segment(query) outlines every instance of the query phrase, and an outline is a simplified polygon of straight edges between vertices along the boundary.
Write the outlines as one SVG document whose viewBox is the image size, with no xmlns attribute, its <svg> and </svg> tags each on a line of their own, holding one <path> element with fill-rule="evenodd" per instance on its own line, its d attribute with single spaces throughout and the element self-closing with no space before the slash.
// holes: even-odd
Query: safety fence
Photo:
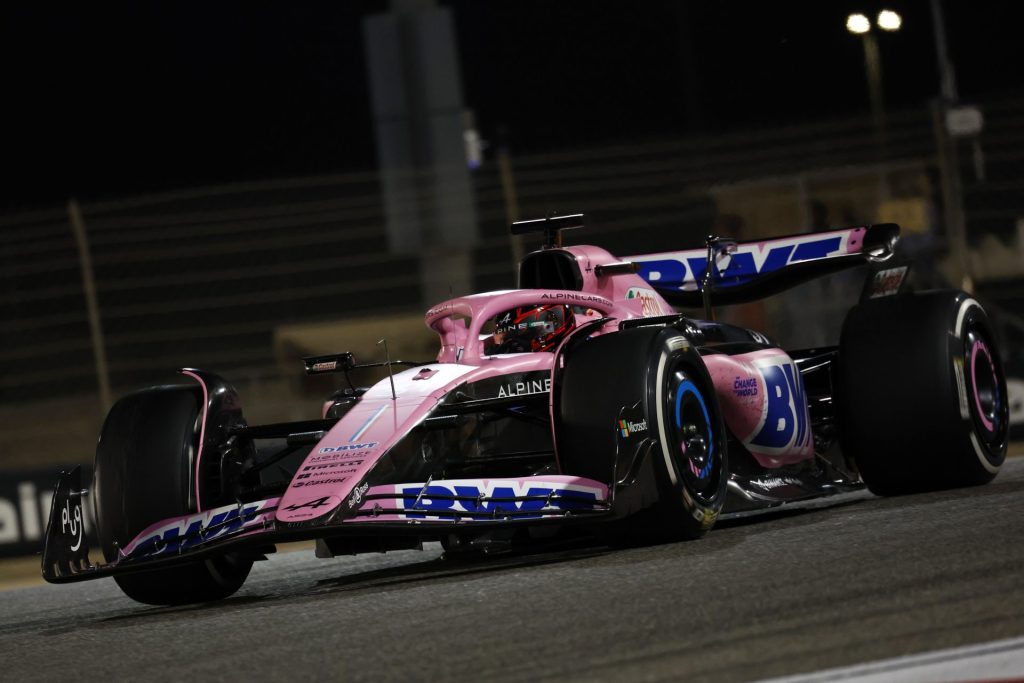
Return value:
<svg viewBox="0 0 1024 683">
<path fill-rule="evenodd" d="M 0 332 L 0 407 L 34 400 L 96 395 L 99 344 L 114 395 L 134 386 L 167 378 L 167 370 L 188 365 L 222 370 L 226 375 L 275 378 L 278 371 L 272 347 L 273 330 L 280 325 L 409 311 L 423 306 L 419 255 L 390 253 L 378 174 L 369 172 L 200 188 L 0 217 Z M 497 154 L 472 173 L 480 236 L 469 249 L 474 290 L 505 288 L 514 284 L 514 251 L 506 226 L 510 220 L 581 210 L 589 216 L 586 233 L 569 239 L 602 245 L 613 253 L 628 254 L 693 246 L 713 231 L 745 238 L 876 220 L 879 203 L 887 197 L 913 195 L 934 211 L 938 201 L 935 119 L 925 109 L 890 114 L 884 149 L 866 117 L 703 138 L 651 139 L 526 155 Z M 1024 100 L 1005 100 L 985 106 L 985 179 L 974 178 L 974 159 L 967 148 L 960 158 L 971 243 L 980 244 L 987 234 L 1007 245 L 1024 210 Z M 1021 304 L 1019 279 L 1007 278 L 999 303 L 1010 311 Z M 91 328 L 86 291 L 95 290 L 97 328 Z M 930 246 L 942 249 L 943 219 L 932 216 L 939 238 Z M 92 273 L 82 266 L 87 255 Z"/>
</svg>

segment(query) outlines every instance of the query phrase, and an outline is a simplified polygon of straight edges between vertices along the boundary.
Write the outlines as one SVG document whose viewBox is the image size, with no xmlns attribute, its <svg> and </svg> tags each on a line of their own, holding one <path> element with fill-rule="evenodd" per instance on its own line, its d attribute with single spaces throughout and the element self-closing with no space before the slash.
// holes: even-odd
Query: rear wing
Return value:
<svg viewBox="0 0 1024 683">
<path fill-rule="evenodd" d="M 715 254 L 709 289 L 711 304 L 727 305 L 751 301 L 769 296 L 812 279 L 858 265 L 885 261 L 892 257 L 899 235 L 899 227 L 895 224 L 879 224 L 870 226 L 790 236 L 755 242 L 731 242 L 711 239 L 709 248 L 629 256 L 623 259 L 638 265 L 637 273 L 652 286 L 671 304 L 684 307 L 699 307 L 705 304 L 702 291 L 707 269 L 709 251 Z"/>
</svg>

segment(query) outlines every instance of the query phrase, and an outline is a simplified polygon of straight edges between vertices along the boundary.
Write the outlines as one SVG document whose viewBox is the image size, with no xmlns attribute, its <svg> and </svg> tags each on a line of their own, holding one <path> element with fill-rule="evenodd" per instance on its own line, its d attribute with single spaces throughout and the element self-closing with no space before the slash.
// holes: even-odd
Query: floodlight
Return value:
<svg viewBox="0 0 1024 683">
<path fill-rule="evenodd" d="M 846 27 L 851 33 L 860 34 L 867 33 L 870 29 L 870 21 L 865 15 L 857 13 L 849 15 L 846 23 Z"/>
<path fill-rule="evenodd" d="M 877 17 L 877 23 L 880 28 L 887 31 L 895 31 L 900 29 L 902 22 L 902 18 L 897 12 L 890 10 L 882 10 Z"/>
</svg>

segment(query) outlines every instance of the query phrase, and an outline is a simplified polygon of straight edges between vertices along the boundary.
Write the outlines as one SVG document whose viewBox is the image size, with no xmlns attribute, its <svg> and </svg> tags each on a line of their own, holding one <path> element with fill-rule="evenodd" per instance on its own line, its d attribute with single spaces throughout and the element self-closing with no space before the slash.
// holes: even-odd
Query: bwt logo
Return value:
<svg viewBox="0 0 1024 683">
<path fill-rule="evenodd" d="M 753 450 L 770 454 L 779 454 L 805 450 L 810 447 L 811 436 L 805 388 L 799 370 L 787 356 L 781 355 L 757 362 L 757 369 L 765 381 L 765 399 L 767 403 L 763 420 L 749 444 Z"/>
<path fill-rule="evenodd" d="M 226 506 L 176 520 L 154 531 L 126 554 L 130 556 L 144 555 L 155 556 L 177 553 L 216 537 L 233 533 L 251 525 L 259 519 L 258 511 L 270 501 L 262 501 L 243 507 L 240 511 L 238 506 Z"/>
<path fill-rule="evenodd" d="M 503 513 L 516 513 L 514 518 L 541 518 L 544 513 L 551 514 L 554 510 L 565 511 L 592 509 L 599 498 L 599 491 L 595 489 L 570 485 L 547 483 L 465 481 L 457 483 L 436 482 L 428 486 L 418 485 L 396 487 L 399 498 L 399 506 L 406 510 L 404 517 L 410 519 L 424 519 L 428 516 L 437 519 L 452 519 L 456 516 L 445 512 L 471 513 L 471 519 L 483 520 L 501 517 Z M 410 510 L 425 511 L 420 513 Z"/>
<path fill-rule="evenodd" d="M 319 449 L 319 453 L 326 453 L 341 452 L 371 449 L 377 446 L 379 442 L 365 442 L 367 443 L 344 444 L 331 447 L 323 447 Z"/>
<path fill-rule="evenodd" d="M 824 258 L 844 253 L 846 249 L 846 235 L 832 235 L 825 237 L 806 237 L 789 240 L 775 241 L 772 246 L 755 244 L 740 245 L 736 252 L 726 257 L 719 263 L 718 270 L 721 280 L 716 282 L 716 286 L 727 287 L 747 283 L 760 274 L 772 272 L 794 263 Z M 632 257 L 633 261 L 639 264 L 639 275 L 647 281 L 659 287 L 695 290 L 707 267 L 707 257 L 699 255 L 704 251 L 693 250 L 675 254 L 673 258 L 644 260 L 640 257 Z"/>
</svg>

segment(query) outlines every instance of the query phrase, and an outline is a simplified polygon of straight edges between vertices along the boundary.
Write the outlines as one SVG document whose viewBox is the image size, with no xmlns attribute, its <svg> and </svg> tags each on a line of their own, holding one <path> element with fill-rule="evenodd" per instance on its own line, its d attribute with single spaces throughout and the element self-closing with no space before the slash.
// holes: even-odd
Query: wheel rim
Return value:
<svg viewBox="0 0 1024 683">
<path fill-rule="evenodd" d="M 964 363 L 969 386 L 968 407 L 978 434 L 990 453 L 998 454 L 1001 450 L 1007 431 L 1008 410 L 1005 389 L 999 378 L 998 361 L 994 356 L 985 335 L 976 326 L 967 331 L 964 349 Z"/>
<path fill-rule="evenodd" d="M 677 468 L 689 490 L 708 503 L 717 491 L 721 467 L 721 455 L 709 409 L 699 388 L 685 372 L 678 370 L 670 376 L 670 389 L 668 397 L 673 409 L 668 438 L 676 458 Z"/>
</svg>

